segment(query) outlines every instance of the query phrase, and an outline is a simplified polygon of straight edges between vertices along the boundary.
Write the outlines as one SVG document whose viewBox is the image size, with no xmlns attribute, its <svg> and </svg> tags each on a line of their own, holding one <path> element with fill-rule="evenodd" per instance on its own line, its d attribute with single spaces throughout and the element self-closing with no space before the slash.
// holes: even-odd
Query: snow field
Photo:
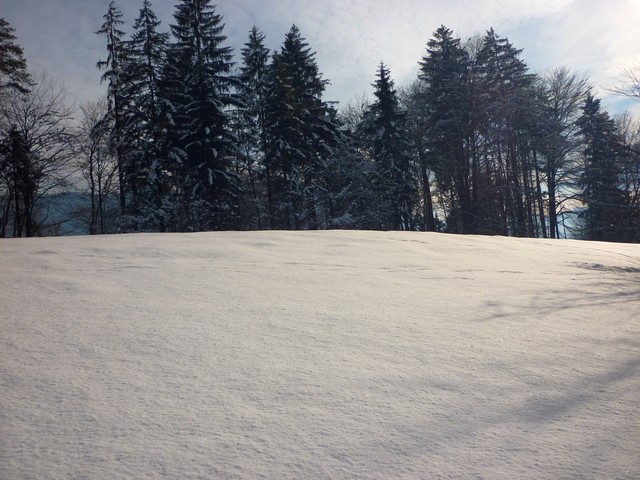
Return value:
<svg viewBox="0 0 640 480">
<path fill-rule="evenodd" d="M 331 231 L 327 232 L 238 232 L 1 240 L 0 255 L 0 478 L 176 478 L 514 479 L 640 479 L 640 245 L 429 234 Z"/>
</svg>

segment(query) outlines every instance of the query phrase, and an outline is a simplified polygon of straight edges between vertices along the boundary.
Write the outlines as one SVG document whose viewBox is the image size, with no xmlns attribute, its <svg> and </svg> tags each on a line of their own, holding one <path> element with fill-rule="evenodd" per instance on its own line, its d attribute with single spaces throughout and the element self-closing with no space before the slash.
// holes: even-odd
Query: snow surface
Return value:
<svg viewBox="0 0 640 480">
<path fill-rule="evenodd" d="M 194 478 L 215 479 L 393 479 L 640 479 L 640 245 L 426 234 L 340 231 L 168 234 L 2 240 L 0 246 L 0 479 Z"/>
</svg>

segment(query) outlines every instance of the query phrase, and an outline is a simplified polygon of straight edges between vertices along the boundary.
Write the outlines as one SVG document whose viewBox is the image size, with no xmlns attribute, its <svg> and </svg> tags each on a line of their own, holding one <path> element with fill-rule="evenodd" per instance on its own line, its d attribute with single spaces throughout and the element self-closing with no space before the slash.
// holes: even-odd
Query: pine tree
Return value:
<svg viewBox="0 0 640 480">
<path fill-rule="evenodd" d="M 119 198 L 121 213 L 125 213 L 126 205 L 125 160 L 126 154 L 124 142 L 124 123 L 123 112 L 125 108 L 124 87 L 124 67 L 126 63 L 126 44 L 123 38 L 125 33 L 121 29 L 123 15 L 112 0 L 109 5 L 107 13 L 103 17 L 105 22 L 96 33 L 105 37 L 107 41 L 107 60 L 99 61 L 97 65 L 99 69 L 104 70 L 102 81 L 108 81 L 109 119 L 112 123 L 111 146 L 117 159 L 118 170 Z"/>
<path fill-rule="evenodd" d="M 447 222 L 449 231 L 469 233 L 473 230 L 474 220 L 471 187 L 471 172 L 466 148 L 466 143 L 469 133 L 467 129 L 469 122 L 469 71 L 470 61 L 468 53 L 463 49 L 458 38 L 454 38 L 452 31 L 444 26 L 440 26 L 436 31 L 433 38 L 427 43 L 427 52 L 420 63 L 420 72 L 419 77 L 425 84 L 425 109 L 428 113 L 427 147 L 430 153 L 430 164 L 435 173 L 441 191 L 449 197 L 450 209 Z"/>
<path fill-rule="evenodd" d="M 179 210 L 174 217 L 179 229 L 220 229 L 231 224 L 235 202 L 232 196 L 232 182 L 229 157 L 234 147 L 234 139 L 229 127 L 227 107 L 237 101 L 231 91 L 234 81 L 230 74 L 232 63 L 232 50 L 222 45 L 226 38 L 222 33 L 224 26 L 221 15 L 217 14 L 209 0 L 182 0 L 174 13 L 175 25 L 171 25 L 174 41 L 169 47 L 163 82 L 163 99 L 168 107 L 165 113 L 168 125 L 167 140 L 167 151 L 172 164 L 171 168 L 175 181 L 174 187 L 178 196 Z"/>
<path fill-rule="evenodd" d="M 139 219 L 152 228 L 158 228 L 157 221 L 153 219 L 155 210 L 161 208 L 163 192 L 166 190 L 161 149 L 163 137 L 161 118 L 159 93 L 161 72 L 164 65 L 164 58 L 169 37 L 167 33 L 157 32 L 160 23 L 152 9 L 150 0 L 144 0 L 140 13 L 133 26 L 133 33 L 127 45 L 127 62 L 123 68 L 124 74 L 123 96 L 127 99 L 123 114 L 125 127 L 123 134 L 123 141 L 127 146 L 128 155 L 125 179 L 132 196 L 131 214 L 143 216 Z"/>
<path fill-rule="evenodd" d="M 531 185 L 531 146 L 536 108 L 534 90 L 534 76 L 528 73 L 528 67 L 519 57 L 522 50 L 516 49 L 507 39 L 499 37 L 491 28 L 484 37 L 474 67 L 477 103 L 475 111 L 477 124 L 485 145 L 485 155 L 493 160 L 494 167 L 482 177 L 479 164 L 473 163 L 472 174 L 474 180 L 474 209 L 477 222 L 494 223 L 493 230 L 489 229 L 490 233 L 512 234 L 518 236 L 532 236 L 534 228 L 532 214 L 534 190 Z M 477 180 L 481 178 L 486 181 L 481 193 Z M 486 200 L 481 209 L 478 200 L 481 196 Z"/>
<path fill-rule="evenodd" d="M 240 83 L 240 92 L 245 106 L 239 111 L 238 140 L 239 146 L 238 151 L 241 165 L 245 168 L 251 194 L 251 202 L 255 211 L 255 222 L 258 229 L 263 229 L 264 205 L 268 213 L 272 211 L 272 202 L 271 169 L 265 158 L 265 104 L 270 50 L 264 46 L 265 36 L 254 26 L 250 31 L 248 40 L 241 52 L 242 60 L 239 77 Z M 259 180 L 263 175 L 266 187 L 266 201 L 261 200 Z M 268 221 L 274 215 L 268 214 Z"/>
<path fill-rule="evenodd" d="M 340 130 L 337 143 L 333 149 L 333 154 L 328 157 L 327 162 L 326 188 L 327 192 L 325 205 L 326 225 L 330 228 L 370 229 L 377 228 L 379 224 L 372 214 L 377 201 L 371 186 L 371 179 L 374 175 L 374 164 L 365 154 L 358 137 L 349 125 L 350 121 L 342 111 L 334 120 Z"/>
<path fill-rule="evenodd" d="M 277 228 L 319 228 L 318 213 L 323 192 L 322 177 L 327 167 L 326 158 L 331 154 L 331 145 L 335 144 L 337 131 L 322 97 L 327 81 L 322 79 L 315 60 L 315 56 L 298 29 L 294 24 L 286 36 L 280 52 L 274 54 L 269 74 L 265 115 L 266 162 L 269 166 L 271 179 L 272 225 Z"/>
<path fill-rule="evenodd" d="M 16 43 L 15 31 L 4 18 L 0 18 L 0 95 L 6 90 L 12 89 L 25 94 L 29 89 L 32 83 L 31 77 L 27 71 L 27 66 L 22 47 Z"/>
<path fill-rule="evenodd" d="M 404 133 L 405 113 L 400 111 L 398 97 L 388 68 L 381 62 L 378 69 L 376 81 L 373 85 L 376 99 L 371 105 L 363 120 L 362 129 L 370 140 L 372 157 L 375 163 L 372 182 L 379 204 L 376 209 L 379 223 L 378 227 L 387 230 L 408 230 L 413 228 L 412 207 L 415 190 L 409 167 L 408 143 Z"/>
<path fill-rule="evenodd" d="M 588 94 L 585 101 L 582 115 L 577 122 L 585 142 L 584 157 L 584 171 L 580 183 L 583 188 L 582 198 L 587 208 L 583 215 L 586 221 L 585 227 L 587 239 L 592 240 L 604 240 L 613 241 L 618 239 L 617 231 L 620 221 L 620 211 L 624 201 L 623 194 L 620 188 L 618 155 L 620 154 L 620 140 L 616 133 L 615 124 L 606 111 L 600 111 L 600 100 Z"/>
</svg>

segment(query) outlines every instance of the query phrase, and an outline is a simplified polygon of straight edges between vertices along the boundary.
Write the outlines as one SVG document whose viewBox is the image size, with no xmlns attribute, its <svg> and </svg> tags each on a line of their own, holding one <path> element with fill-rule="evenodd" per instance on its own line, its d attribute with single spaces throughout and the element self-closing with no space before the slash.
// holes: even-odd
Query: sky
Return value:
<svg viewBox="0 0 640 480">
<path fill-rule="evenodd" d="M 499 36 L 508 38 L 516 48 L 524 49 L 522 57 L 534 72 L 541 73 L 551 68 L 564 66 L 589 76 L 608 107 L 614 111 L 640 105 L 608 95 L 604 88 L 619 85 L 623 69 L 640 63 L 640 0 L 449 0 L 273 0 L 218 0 L 217 10 L 224 18 L 227 43 L 236 53 L 236 60 L 253 24 L 266 34 L 268 48 L 278 49 L 292 24 L 296 24 L 314 51 L 319 69 L 330 83 L 324 99 L 339 101 L 341 107 L 363 95 L 371 95 L 377 67 L 382 60 L 386 63 L 397 86 L 407 85 L 417 77 L 417 66 L 434 31 L 442 24 L 464 39 L 493 28 Z M 3 0 L 0 13 L 16 30 L 18 41 L 24 48 L 29 66 L 33 71 L 44 71 L 51 77 L 63 80 L 73 98 L 81 103 L 101 95 L 105 90 L 95 65 L 106 54 L 105 40 L 97 35 L 109 0 Z M 165 31 L 172 22 L 176 0 L 154 0 L 153 7 Z M 142 0 L 121 0 L 115 4 L 124 12 L 125 29 L 131 26 L 139 11 Z"/>
<path fill-rule="evenodd" d="M 260 231 L 3 239 L 0 243 L 0 387 L 0 479 L 132 478 L 137 479 L 347 479 L 636 480 L 640 478 L 640 299 L 639 293 L 640 245 L 409 232 L 325 231 L 308 232 Z"/>
</svg>

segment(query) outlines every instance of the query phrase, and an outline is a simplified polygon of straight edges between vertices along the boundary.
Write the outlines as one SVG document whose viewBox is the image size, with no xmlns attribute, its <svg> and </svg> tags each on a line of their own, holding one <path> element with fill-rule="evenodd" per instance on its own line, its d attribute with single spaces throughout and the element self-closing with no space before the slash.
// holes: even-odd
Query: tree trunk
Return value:
<svg viewBox="0 0 640 480">
<path fill-rule="evenodd" d="M 536 188 L 538 207 L 539 212 L 541 229 L 543 238 L 548 238 L 545 215 L 543 198 L 542 197 L 541 183 L 539 174 L 539 170 L 537 166 L 537 154 L 535 148 L 533 152 L 534 157 L 534 161 L 536 181 Z"/>
<path fill-rule="evenodd" d="M 550 168 L 547 173 L 547 182 L 549 201 L 549 237 L 553 239 L 559 238 L 557 215 L 556 185 L 555 176 L 555 172 Z"/>
<path fill-rule="evenodd" d="M 435 222 L 433 208 L 433 202 L 430 185 L 429 176 L 425 162 L 421 160 L 422 191 L 423 189 L 423 207 L 424 227 L 425 231 L 436 231 L 436 227 Z"/>
</svg>

